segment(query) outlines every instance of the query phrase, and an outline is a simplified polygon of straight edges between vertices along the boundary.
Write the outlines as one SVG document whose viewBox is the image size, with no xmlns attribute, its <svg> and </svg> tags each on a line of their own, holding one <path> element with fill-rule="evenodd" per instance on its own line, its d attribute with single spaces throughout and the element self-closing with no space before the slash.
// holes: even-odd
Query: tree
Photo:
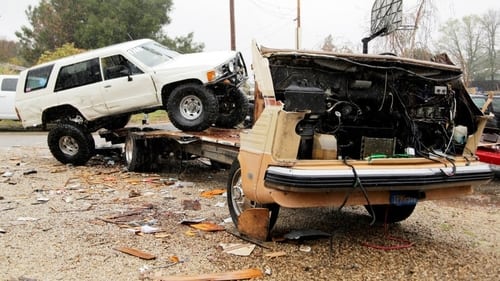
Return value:
<svg viewBox="0 0 500 281">
<path fill-rule="evenodd" d="M 486 50 L 487 56 L 486 62 L 487 70 L 487 75 L 490 80 L 495 80 L 495 76 L 496 72 L 500 69 L 497 59 L 497 34 L 499 30 L 500 24 L 500 10 L 490 10 L 480 18 L 481 25 L 485 33 Z"/>
<path fill-rule="evenodd" d="M 335 45 L 333 43 L 333 37 L 330 33 L 324 40 L 323 44 L 321 48 L 321 50 L 326 51 L 330 51 L 330 52 L 334 50 L 335 49 Z"/>
<path fill-rule="evenodd" d="M 73 35 L 77 29 L 77 25 L 84 16 L 83 9 L 81 5 L 82 1 L 74 0 L 42 0 L 38 6 L 34 7 L 30 5 L 26 11 L 26 15 L 30 24 L 33 27 L 22 26 L 20 31 L 15 33 L 19 39 L 20 45 L 20 56 L 24 58 L 28 63 L 34 63 L 43 52 L 47 50 L 52 50 L 68 42 L 75 42 Z"/>
<path fill-rule="evenodd" d="M 330 33 L 324 40 L 322 45 L 320 48 L 321 50 L 330 52 L 347 53 L 353 53 L 352 48 L 348 45 L 350 44 L 345 43 L 339 46 L 334 44 L 333 41 L 333 37 Z"/>
<path fill-rule="evenodd" d="M 434 16 L 433 12 L 435 8 L 431 0 L 419 0 L 416 6 L 403 16 L 405 22 L 412 24 L 408 24 L 395 31 L 387 36 L 385 42 L 385 49 L 404 57 L 407 57 L 421 59 L 428 59 L 432 56 L 427 46 L 430 39 L 431 29 L 433 25 Z"/>
<path fill-rule="evenodd" d="M 52 51 L 66 43 L 73 42 L 76 48 L 85 49 L 93 49 L 133 39 L 148 38 L 165 40 L 166 36 L 162 32 L 162 27 L 171 22 L 168 14 L 172 8 L 172 0 L 41 0 L 40 4 L 34 7 L 30 6 L 26 12 L 30 26 L 24 26 L 16 34 L 20 42 L 20 55 L 31 63 L 35 63 L 44 51 Z M 190 46 L 197 50 L 204 47 L 202 44 L 196 44 L 192 42 L 192 36 L 175 38 L 176 46 L 186 49 Z"/>
<path fill-rule="evenodd" d="M 89 49 L 108 45 L 133 39 L 148 38 L 157 38 L 161 33 L 162 26 L 170 23 L 170 19 L 168 15 L 172 7 L 172 0 L 86 0 L 82 2 L 85 18 L 77 27 L 75 37 L 75 43 L 77 47 Z"/>
<path fill-rule="evenodd" d="M 468 86 L 478 69 L 481 52 L 481 44 L 483 36 L 483 31 L 480 23 L 480 19 L 477 15 L 465 16 L 461 20 L 451 19 L 445 23 L 440 30 L 441 34 L 439 41 L 439 48 L 449 53 L 452 59 L 457 62 L 462 69 L 464 74 L 464 83 Z"/>
<path fill-rule="evenodd" d="M 181 53 L 190 53 L 201 52 L 204 48 L 204 44 L 202 43 L 197 43 L 193 42 L 193 39 L 194 35 L 191 31 L 187 36 L 180 36 L 176 37 L 173 39 L 166 37 L 168 36 L 164 36 L 158 41 L 169 48 L 173 50 L 175 50 Z"/>
<path fill-rule="evenodd" d="M 67 43 L 62 46 L 58 48 L 57 48 L 53 51 L 45 51 L 40 57 L 37 62 L 37 64 L 39 64 L 50 61 L 60 58 L 84 52 L 86 50 L 75 48 L 75 47 L 73 43 Z"/>
<path fill-rule="evenodd" d="M 12 41 L 4 40 L 0 40 L 0 62 L 8 62 L 8 61 L 16 56 L 17 50 L 16 42 Z"/>
</svg>

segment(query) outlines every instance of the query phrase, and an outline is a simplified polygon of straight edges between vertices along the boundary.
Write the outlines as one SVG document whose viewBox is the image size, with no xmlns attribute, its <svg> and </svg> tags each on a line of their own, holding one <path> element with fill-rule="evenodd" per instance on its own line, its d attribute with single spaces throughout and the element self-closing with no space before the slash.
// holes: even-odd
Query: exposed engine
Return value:
<svg viewBox="0 0 500 281">
<path fill-rule="evenodd" d="M 361 62 L 339 57 L 334 61 L 321 58 L 293 57 L 270 57 L 271 69 L 277 99 L 283 101 L 285 111 L 310 111 L 298 125 L 296 131 L 303 138 L 298 157 L 305 159 L 312 157 L 312 139 L 315 134 L 333 135 L 337 143 L 337 155 L 344 158 L 361 159 L 374 154 L 382 154 L 393 157 L 410 155 L 427 156 L 433 153 L 461 154 L 464 148 L 467 133 L 461 137 L 464 128 L 470 134 L 476 130 L 474 114 L 477 114 L 460 81 L 460 73 L 418 65 L 390 65 L 387 61 Z"/>
</svg>

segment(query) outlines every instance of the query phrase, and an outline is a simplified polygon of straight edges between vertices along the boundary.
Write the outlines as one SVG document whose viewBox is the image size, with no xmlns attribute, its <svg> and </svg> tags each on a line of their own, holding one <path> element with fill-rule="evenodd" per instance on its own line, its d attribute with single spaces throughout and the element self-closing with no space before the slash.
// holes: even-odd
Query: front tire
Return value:
<svg viewBox="0 0 500 281">
<path fill-rule="evenodd" d="M 249 103 L 248 99 L 245 94 L 241 89 L 234 88 L 230 89 L 228 94 L 224 95 L 219 101 L 219 114 L 216 123 L 216 127 L 227 128 L 232 128 L 244 121 L 248 112 L 249 107 Z"/>
<path fill-rule="evenodd" d="M 227 185 L 227 196 L 229 211 L 233 222 L 236 227 L 238 227 L 238 219 L 241 214 L 247 209 L 254 208 L 267 208 L 269 211 L 269 231 L 273 228 L 277 220 L 279 212 L 280 206 L 277 204 L 260 204 L 256 202 L 250 200 L 245 197 L 242 186 L 241 173 L 241 166 L 237 158 L 233 163 L 230 170 L 229 175 L 229 179 Z"/>
<path fill-rule="evenodd" d="M 181 130 L 188 131 L 202 131 L 208 128 L 216 122 L 218 114 L 218 103 L 216 98 L 212 91 L 201 85 L 197 84 L 186 84 L 178 87 L 173 90 L 169 97 L 166 105 L 168 116 L 174 126 Z"/>
<path fill-rule="evenodd" d="M 83 165 L 94 155 L 95 147 L 95 143 L 92 135 L 81 126 L 70 123 L 59 123 L 49 132 L 47 140 L 49 148 L 53 156 L 59 161 L 64 164 Z"/>
<path fill-rule="evenodd" d="M 368 212 L 372 217 L 375 215 L 375 221 L 381 223 L 390 223 L 388 224 L 399 222 L 404 220 L 408 218 L 413 212 L 415 208 L 416 204 L 404 205 L 399 206 L 390 204 L 383 205 L 376 205 L 366 206 L 365 207 Z M 370 210 L 373 209 L 373 212 Z"/>
</svg>

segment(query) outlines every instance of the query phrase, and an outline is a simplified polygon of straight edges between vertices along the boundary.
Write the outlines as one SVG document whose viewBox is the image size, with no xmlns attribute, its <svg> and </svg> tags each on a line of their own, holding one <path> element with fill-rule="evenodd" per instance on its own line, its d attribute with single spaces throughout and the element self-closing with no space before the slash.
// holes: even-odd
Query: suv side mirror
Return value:
<svg viewBox="0 0 500 281">
<path fill-rule="evenodd" d="M 126 76 L 128 77 L 128 81 L 132 81 L 134 79 L 131 76 L 131 72 L 130 68 L 126 67 L 127 66 L 122 66 L 122 68 L 119 73 L 120 73 L 121 76 Z"/>
</svg>

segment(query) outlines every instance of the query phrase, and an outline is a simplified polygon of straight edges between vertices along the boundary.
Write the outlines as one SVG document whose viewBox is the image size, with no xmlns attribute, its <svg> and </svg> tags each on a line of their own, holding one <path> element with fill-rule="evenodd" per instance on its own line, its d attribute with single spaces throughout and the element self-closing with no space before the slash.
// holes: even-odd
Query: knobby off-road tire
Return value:
<svg viewBox="0 0 500 281">
<path fill-rule="evenodd" d="M 244 121 L 247 115 L 249 107 L 249 101 L 247 97 L 241 89 L 235 88 L 230 89 L 228 94 L 219 99 L 219 114 L 216 123 L 216 127 L 227 128 L 232 128 Z"/>
<path fill-rule="evenodd" d="M 371 216 L 375 215 L 375 221 L 379 223 L 390 223 L 388 224 L 399 222 L 404 220 L 408 218 L 413 212 L 415 208 L 416 204 L 399 206 L 395 205 L 385 204 L 387 205 L 372 205 L 373 214 L 369 206 L 365 206 L 365 208 Z"/>
<path fill-rule="evenodd" d="M 168 117 L 174 126 L 181 130 L 188 131 L 202 131 L 208 128 L 216 122 L 219 110 L 218 109 L 218 103 L 216 98 L 212 91 L 202 85 L 196 84 L 186 84 L 178 87 L 173 90 L 168 99 L 166 108 L 167 108 Z"/>
<path fill-rule="evenodd" d="M 91 133 L 87 131 L 84 127 L 73 123 L 59 123 L 48 133 L 48 137 L 47 139 L 49 148 L 53 156 L 59 161 L 64 164 L 83 165 L 94 155 L 95 149 L 95 143 Z"/>
<path fill-rule="evenodd" d="M 269 211 L 269 231 L 273 228 L 277 221 L 280 207 L 278 204 L 260 204 L 253 201 L 248 200 L 245 196 L 242 188 L 241 171 L 240 164 L 237 158 L 233 163 L 230 170 L 229 175 L 229 179 L 227 185 L 227 197 L 229 210 L 232 220 L 236 227 L 238 226 L 238 219 L 241 213 L 247 209 L 252 208 L 267 208 Z"/>
</svg>

